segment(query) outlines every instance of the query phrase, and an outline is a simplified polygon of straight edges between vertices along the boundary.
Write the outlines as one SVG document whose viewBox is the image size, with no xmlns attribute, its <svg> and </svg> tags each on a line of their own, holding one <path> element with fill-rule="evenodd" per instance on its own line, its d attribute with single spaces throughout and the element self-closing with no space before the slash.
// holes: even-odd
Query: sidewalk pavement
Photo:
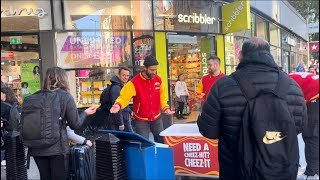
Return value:
<svg viewBox="0 0 320 180">
<path fill-rule="evenodd" d="M 34 157 L 31 157 L 30 168 L 28 171 L 28 179 L 31 180 L 40 180 L 40 177 L 38 169 L 33 158 Z M 299 142 L 300 158 L 300 163 L 302 168 L 305 168 L 306 164 L 304 154 L 304 143 L 302 139 L 301 134 L 298 137 Z M 184 176 L 186 177 L 176 177 L 177 180 L 201 180 L 208 179 L 210 178 L 192 177 L 188 177 Z M 1 168 L 1 180 L 5 180 L 6 178 L 6 171 L 4 167 L 2 165 Z M 152 133 L 151 135 L 150 133 L 150 138 L 153 139 Z M 211 178 L 210 180 L 215 180 Z"/>
</svg>

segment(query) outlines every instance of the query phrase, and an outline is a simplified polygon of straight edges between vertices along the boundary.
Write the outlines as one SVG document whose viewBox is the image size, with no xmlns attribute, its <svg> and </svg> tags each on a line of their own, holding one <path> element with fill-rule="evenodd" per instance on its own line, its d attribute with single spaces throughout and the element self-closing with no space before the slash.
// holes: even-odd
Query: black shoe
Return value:
<svg viewBox="0 0 320 180">
<path fill-rule="evenodd" d="M 180 116 L 175 117 L 180 120 L 181 119 L 183 118 Z"/>
<path fill-rule="evenodd" d="M 186 117 L 182 116 L 180 117 L 183 119 L 188 119 Z"/>
</svg>

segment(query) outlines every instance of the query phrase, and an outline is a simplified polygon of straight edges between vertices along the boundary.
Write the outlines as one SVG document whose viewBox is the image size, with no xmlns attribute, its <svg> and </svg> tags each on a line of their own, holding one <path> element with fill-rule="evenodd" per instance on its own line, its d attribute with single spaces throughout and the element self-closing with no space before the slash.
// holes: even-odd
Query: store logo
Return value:
<svg viewBox="0 0 320 180">
<path fill-rule="evenodd" d="M 5 16 L 13 17 L 14 16 L 18 16 L 22 15 L 23 11 L 24 12 L 28 15 L 34 15 L 40 17 L 38 18 L 43 18 L 44 16 L 48 14 L 43 8 L 35 8 L 37 9 L 29 8 L 30 9 L 25 8 L 15 9 L 11 6 L 9 8 L 5 8 L 1 7 L 1 17 L 4 13 Z"/>
<path fill-rule="evenodd" d="M 241 12 L 244 8 L 244 4 L 245 5 L 243 1 L 242 1 L 238 7 L 234 9 L 233 13 L 231 14 L 233 14 L 228 21 L 227 25 L 225 27 L 225 31 L 228 31 L 229 29 L 232 25 L 232 24 L 237 18 Z"/>
<path fill-rule="evenodd" d="M 186 23 L 201 24 L 213 24 L 216 19 L 213 17 L 208 17 L 206 14 L 202 15 L 201 12 L 198 16 L 197 13 L 192 13 L 192 15 L 187 15 L 179 14 L 178 17 L 178 22 L 182 23 L 182 22 Z"/>
<path fill-rule="evenodd" d="M 202 67 L 201 65 L 202 69 L 202 73 L 203 75 L 207 75 L 208 73 L 207 60 L 206 56 L 208 55 L 206 53 L 202 53 L 201 56 L 202 56 L 201 63 Z"/>
</svg>

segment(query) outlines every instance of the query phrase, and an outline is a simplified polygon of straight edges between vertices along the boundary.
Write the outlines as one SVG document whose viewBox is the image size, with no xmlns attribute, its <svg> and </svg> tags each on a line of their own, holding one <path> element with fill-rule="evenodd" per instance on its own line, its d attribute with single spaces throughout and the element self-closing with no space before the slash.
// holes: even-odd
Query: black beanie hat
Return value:
<svg viewBox="0 0 320 180">
<path fill-rule="evenodd" d="M 150 55 L 145 57 L 143 65 L 147 67 L 155 65 L 158 65 L 159 64 L 157 60 L 154 56 Z"/>
</svg>

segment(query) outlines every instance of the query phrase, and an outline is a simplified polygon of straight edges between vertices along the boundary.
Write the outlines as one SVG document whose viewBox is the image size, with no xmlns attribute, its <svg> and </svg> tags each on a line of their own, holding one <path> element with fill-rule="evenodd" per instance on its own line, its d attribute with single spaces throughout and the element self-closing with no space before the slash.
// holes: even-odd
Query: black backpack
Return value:
<svg viewBox="0 0 320 180">
<path fill-rule="evenodd" d="M 110 110 L 110 108 L 112 107 L 111 94 L 110 96 L 111 92 L 111 89 L 113 85 L 112 84 L 110 85 L 108 84 L 106 88 L 103 91 L 100 97 L 100 104 L 101 104 L 100 108 L 103 110 Z"/>
<path fill-rule="evenodd" d="M 62 117 L 62 111 L 60 99 L 59 95 L 56 91 L 41 90 L 37 92 L 25 98 L 25 99 L 22 105 L 21 122 L 21 138 L 24 144 L 29 147 L 34 148 L 44 148 L 49 147 L 59 141 L 61 136 L 61 130 L 63 126 Z"/>
<path fill-rule="evenodd" d="M 11 104 L 6 102 L 2 102 L 10 107 L 10 111 L 9 118 L 10 119 L 6 120 L 8 122 L 8 126 L 6 126 L 6 130 L 10 132 L 6 133 L 7 136 L 15 137 L 19 136 L 20 132 L 20 125 L 21 113 L 21 109 L 22 109 L 20 105 L 16 102 L 11 105 Z"/>
<path fill-rule="evenodd" d="M 239 85 L 247 100 L 247 104 L 242 117 L 242 125 L 240 129 L 238 152 L 238 169 L 241 176 L 239 179 L 248 180 L 295 180 L 297 175 L 299 160 L 299 152 L 296 128 L 293 116 L 285 99 L 287 90 L 290 85 L 290 80 L 283 72 L 279 72 L 279 79 L 275 89 L 273 90 L 265 89 L 258 92 L 252 84 L 248 81 L 247 74 L 241 72 L 241 71 L 237 71 L 231 75 Z"/>
</svg>

